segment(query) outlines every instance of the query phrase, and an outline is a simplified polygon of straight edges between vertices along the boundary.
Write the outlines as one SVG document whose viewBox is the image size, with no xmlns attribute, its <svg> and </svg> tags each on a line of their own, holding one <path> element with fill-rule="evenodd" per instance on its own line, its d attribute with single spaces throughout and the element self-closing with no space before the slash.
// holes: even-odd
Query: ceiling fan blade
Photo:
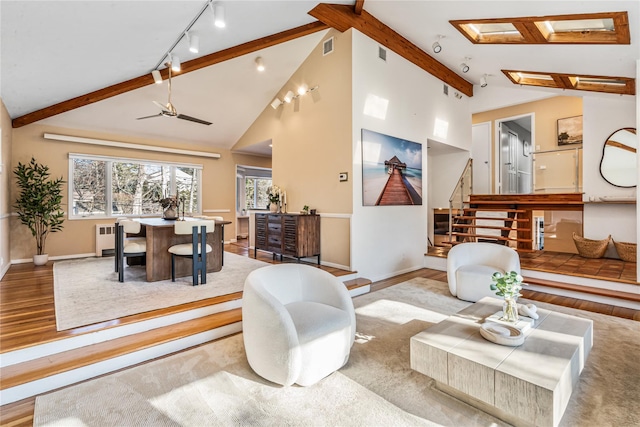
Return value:
<svg viewBox="0 0 640 427">
<path fill-rule="evenodd" d="M 196 118 L 182 114 L 178 114 L 176 118 L 186 120 L 205 125 L 210 125 L 213 123 Z"/>
<path fill-rule="evenodd" d="M 159 113 L 154 115 L 148 116 L 140 117 L 135 120 L 137 120 L 146 119 L 156 117 L 162 116 L 162 113 Z"/>
</svg>

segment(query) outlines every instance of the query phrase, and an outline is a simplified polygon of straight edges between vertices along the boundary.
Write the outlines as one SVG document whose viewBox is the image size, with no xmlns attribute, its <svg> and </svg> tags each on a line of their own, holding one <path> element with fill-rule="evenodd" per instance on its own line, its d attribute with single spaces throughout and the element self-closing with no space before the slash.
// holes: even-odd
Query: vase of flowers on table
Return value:
<svg viewBox="0 0 640 427">
<path fill-rule="evenodd" d="M 168 220 L 179 219 L 179 208 L 180 200 L 177 193 L 176 196 L 171 196 L 163 198 L 158 201 L 163 209 L 163 218 Z"/>
<path fill-rule="evenodd" d="M 271 185 L 271 186 L 267 188 L 267 192 L 269 203 L 269 208 L 271 212 L 279 212 L 280 210 L 281 203 L 283 200 L 284 194 L 281 188 L 275 185 Z"/>
<path fill-rule="evenodd" d="M 497 272 L 493 273 L 490 289 L 496 291 L 496 295 L 500 296 L 504 298 L 503 313 L 501 320 L 514 323 L 519 320 L 517 302 L 517 298 L 521 296 L 520 291 L 524 285 L 522 276 L 515 271 L 511 271 L 506 273 Z"/>
</svg>

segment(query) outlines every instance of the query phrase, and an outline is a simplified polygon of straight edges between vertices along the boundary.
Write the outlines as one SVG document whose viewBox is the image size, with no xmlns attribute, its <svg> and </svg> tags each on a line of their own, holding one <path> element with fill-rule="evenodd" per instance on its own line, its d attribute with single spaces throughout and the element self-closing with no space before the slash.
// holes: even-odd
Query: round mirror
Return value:
<svg viewBox="0 0 640 427">
<path fill-rule="evenodd" d="M 616 131 L 609 136 L 604 144 L 602 158 L 600 164 L 600 172 L 602 177 L 609 183 L 618 187 L 635 187 L 637 183 L 636 153 L 638 140 L 635 128 L 624 128 Z"/>
</svg>

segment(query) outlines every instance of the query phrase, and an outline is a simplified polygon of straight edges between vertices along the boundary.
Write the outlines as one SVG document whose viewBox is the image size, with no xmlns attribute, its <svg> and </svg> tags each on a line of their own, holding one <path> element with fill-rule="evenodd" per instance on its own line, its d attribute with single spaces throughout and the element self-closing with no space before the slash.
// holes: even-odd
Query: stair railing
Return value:
<svg viewBox="0 0 640 427">
<path fill-rule="evenodd" d="M 454 207 L 459 205 L 458 209 L 463 209 L 465 204 L 473 190 L 473 176 L 472 172 L 473 168 L 473 159 L 469 158 L 453 191 L 449 200 L 449 242 L 452 243 L 453 221 L 453 211 Z"/>
</svg>

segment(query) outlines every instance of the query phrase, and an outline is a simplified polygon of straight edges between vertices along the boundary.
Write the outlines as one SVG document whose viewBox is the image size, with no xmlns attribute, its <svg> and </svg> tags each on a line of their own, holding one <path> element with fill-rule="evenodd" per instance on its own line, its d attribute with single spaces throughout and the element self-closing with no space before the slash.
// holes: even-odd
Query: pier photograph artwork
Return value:
<svg viewBox="0 0 640 427">
<path fill-rule="evenodd" d="M 362 128 L 362 156 L 363 178 L 363 206 L 418 205 L 422 205 L 422 145 L 418 143 L 383 134 Z"/>
</svg>

